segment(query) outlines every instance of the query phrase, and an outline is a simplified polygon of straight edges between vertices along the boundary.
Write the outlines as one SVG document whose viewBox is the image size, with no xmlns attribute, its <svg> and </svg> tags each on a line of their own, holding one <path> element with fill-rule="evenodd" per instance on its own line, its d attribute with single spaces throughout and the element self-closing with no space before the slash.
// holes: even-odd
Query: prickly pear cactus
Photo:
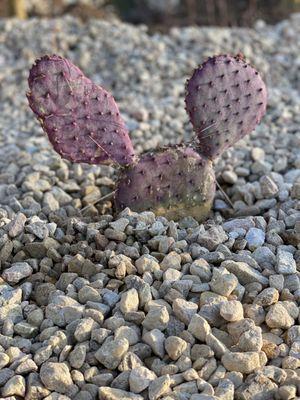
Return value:
<svg viewBox="0 0 300 400">
<path fill-rule="evenodd" d="M 195 70 L 186 87 L 186 108 L 197 137 L 197 149 L 205 156 L 212 159 L 219 156 L 222 152 L 253 130 L 266 112 L 267 93 L 265 84 L 257 71 L 243 60 L 242 56 L 219 55 L 208 59 L 205 63 Z"/>
<path fill-rule="evenodd" d="M 122 165 L 132 164 L 134 156 L 134 151 L 126 128 L 113 97 L 106 91 L 86 78 L 80 70 L 68 60 L 58 56 L 45 56 L 36 61 L 30 72 L 28 81 L 30 90 L 27 94 L 29 105 L 37 116 L 42 126 L 54 148 L 62 157 L 74 162 L 83 162 L 93 164 L 105 164 L 116 163 Z"/>
<path fill-rule="evenodd" d="M 200 221 L 204 220 L 207 216 L 211 208 L 215 192 L 215 178 L 211 161 L 201 156 L 190 147 L 182 146 L 174 146 L 161 149 L 154 153 L 147 153 L 143 155 L 137 164 L 131 166 L 123 172 L 118 183 L 115 199 L 115 203 L 117 211 L 121 211 L 124 207 L 129 207 L 133 210 L 138 211 L 152 210 L 158 215 L 162 215 L 171 219 L 177 220 L 189 214 Z"/>
<path fill-rule="evenodd" d="M 258 73 L 241 58 L 224 55 L 211 58 L 195 71 L 187 85 L 186 106 L 197 137 L 196 143 L 191 146 L 180 145 L 167 147 L 136 157 L 126 128 L 113 97 L 102 88 L 93 83 L 71 62 L 59 56 L 46 56 L 39 59 L 30 71 L 28 100 L 31 108 L 37 116 L 55 149 L 61 156 L 75 162 L 113 164 L 120 167 L 120 176 L 115 193 L 115 207 L 118 212 L 128 206 L 134 211 L 153 210 L 156 214 L 177 220 L 189 214 L 201 222 L 208 216 L 215 193 L 215 178 L 211 160 L 252 130 L 262 117 L 266 108 L 266 88 Z"/>
</svg>

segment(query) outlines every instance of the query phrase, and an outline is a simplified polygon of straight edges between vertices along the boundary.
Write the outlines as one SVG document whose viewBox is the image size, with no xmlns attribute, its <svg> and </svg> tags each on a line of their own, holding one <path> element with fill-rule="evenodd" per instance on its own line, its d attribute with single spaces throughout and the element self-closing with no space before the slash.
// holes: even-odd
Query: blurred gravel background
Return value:
<svg viewBox="0 0 300 400">
<path fill-rule="evenodd" d="M 254 28 L 172 28 L 168 34 L 149 34 L 146 27 L 136 27 L 116 21 L 91 20 L 87 22 L 68 16 L 56 19 L 0 20 L 0 333 L 0 392 L 3 398 L 15 399 L 80 400 L 149 399 L 294 399 L 300 396 L 300 326 L 299 322 L 300 268 L 300 14 L 296 14 L 272 27 L 258 21 Z M 126 210 L 119 216 L 113 217 L 110 201 L 93 206 L 95 200 L 113 190 L 114 170 L 109 167 L 74 165 L 62 160 L 54 153 L 27 105 L 26 96 L 28 71 L 35 58 L 46 53 L 58 53 L 71 59 L 91 78 L 112 92 L 128 125 L 135 148 L 140 152 L 164 144 L 190 138 L 191 130 L 184 108 L 184 82 L 196 65 L 212 54 L 241 51 L 261 72 L 268 85 L 269 99 L 267 114 L 255 132 L 225 153 L 217 163 L 218 179 L 234 205 L 233 210 L 218 191 L 210 220 L 200 225 L 188 216 L 178 223 L 148 213 L 136 214 Z"/>
</svg>

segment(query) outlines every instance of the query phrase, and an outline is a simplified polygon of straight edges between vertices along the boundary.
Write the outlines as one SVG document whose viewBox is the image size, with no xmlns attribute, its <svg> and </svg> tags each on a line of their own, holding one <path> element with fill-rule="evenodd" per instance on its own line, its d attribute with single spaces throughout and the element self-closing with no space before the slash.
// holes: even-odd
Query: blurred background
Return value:
<svg viewBox="0 0 300 400">
<path fill-rule="evenodd" d="M 113 19 L 117 18 L 135 24 L 147 24 L 151 30 L 167 31 L 171 26 L 203 25 L 224 26 L 252 26 L 255 21 L 259 19 L 271 24 L 286 18 L 292 13 L 300 11 L 300 0 L 0 0 L 0 17 L 16 15 L 20 18 L 27 18 L 36 16 L 48 18 L 68 14 L 74 15 L 85 20 L 93 18 Z"/>
</svg>

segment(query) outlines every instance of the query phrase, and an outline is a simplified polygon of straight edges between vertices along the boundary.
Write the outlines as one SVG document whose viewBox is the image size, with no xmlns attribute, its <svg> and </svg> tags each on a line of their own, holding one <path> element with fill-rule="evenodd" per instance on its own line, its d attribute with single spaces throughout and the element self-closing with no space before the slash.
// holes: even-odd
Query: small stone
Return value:
<svg viewBox="0 0 300 400">
<path fill-rule="evenodd" d="M 39 327 L 42 323 L 44 319 L 44 314 L 42 309 L 38 308 L 28 314 L 27 318 L 27 322 L 31 325 L 37 327 Z"/>
<path fill-rule="evenodd" d="M 264 160 L 265 156 L 265 151 L 261 148 L 257 147 L 253 147 L 251 151 L 251 156 L 254 162 L 255 161 L 260 161 Z"/>
<path fill-rule="evenodd" d="M 231 322 L 238 321 L 242 319 L 243 319 L 243 307 L 240 301 L 232 300 L 230 301 L 221 303 L 220 310 L 220 315 L 226 320 Z"/>
<path fill-rule="evenodd" d="M 227 240 L 227 236 L 222 227 L 220 226 L 214 226 L 209 229 L 209 230 L 199 234 L 197 240 L 198 243 L 202 246 L 206 248 L 210 251 L 214 251 L 217 247 L 220 244 L 226 241 Z"/>
<path fill-rule="evenodd" d="M 300 341 L 300 325 L 295 325 L 288 329 L 286 336 L 286 340 L 288 345 L 290 345 L 294 342 L 296 341 Z"/>
<path fill-rule="evenodd" d="M 91 333 L 91 339 L 95 341 L 100 344 L 102 344 L 108 336 L 109 336 L 110 332 L 109 330 L 104 328 L 99 328 L 101 329 L 94 329 Z"/>
<path fill-rule="evenodd" d="M 245 239 L 246 239 L 248 247 L 251 251 L 253 251 L 260 247 L 264 244 L 265 240 L 265 234 L 263 230 L 256 228 L 250 228 L 246 235 Z"/>
<path fill-rule="evenodd" d="M 157 378 L 156 374 L 152 371 L 151 372 L 148 368 L 141 366 L 140 367 L 134 368 L 131 370 L 129 378 L 130 390 L 131 391 L 135 393 L 140 393 L 144 390 L 149 386 L 150 382 Z"/>
<path fill-rule="evenodd" d="M 123 358 L 123 359 L 119 365 L 118 370 L 121 371 L 126 371 L 134 369 L 132 368 L 137 368 L 144 365 L 143 364 L 143 363 L 139 357 L 135 353 L 128 351 L 130 352 L 127 352 Z"/>
<path fill-rule="evenodd" d="M 155 329 L 164 330 L 168 326 L 169 320 L 169 314 L 167 309 L 165 306 L 161 307 L 158 307 L 154 306 L 156 307 L 151 307 L 144 320 L 142 324 L 148 330 Z"/>
<path fill-rule="evenodd" d="M 114 292 L 110 290 L 106 289 L 102 291 L 102 298 L 104 303 L 106 304 L 110 307 L 114 307 L 116 304 L 120 299 L 120 295 L 115 292 Z"/>
<path fill-rule="evenodd" d="M 132 288 L 127 291 L 121 294 L 120 309 L 123 314 L 124 314 L 128 312 L 133 312 L 138 311 L 139 303 L 139 298 L 138 291 L 134 288 Z"/>
<path fill-rule="evenodd" d="M 256 375 L 251 381 L 243 384 L 239 387 L 235 393 L 237 398 L 246 399 L 251 399 L 268 400 L 275 399 L 275 396 L 278 392 L 278 388 L 276 384 L 270 379 L 261 375 Z"/>
<path fill-rule="evenodd" d="M 211 269 L 208 262 L 205 259 L 201 258 L 196 260 L 191 264 L 190 269 L 190 273 L 197 276 L 202 280 L 200 281 L 209 282 L 211 278 Z"/>
<path fill-rule="evenodd" d="M 39 221 L 37 222 L 28 224 L 26 227 L 26 231 L 33 234 L 38 238 L 42 240 L 46 238 L 49 234 L 48 229 L 44 222 L 39 222 Z"/>
<path fill-rule="evenodd" d="M 182 273 L 176 269 L 170 268 L 164 272 L 163 277 L 164 281 L 168 281 L 173 282 L 180 280 Z"/>
<path fill-rule="evenodd" d="M 84 308 L 77 301 L 72 298 L 68 296 L 58 295 L 54 300 L 54 302 L 47 305 L 45 313 L 47 318 L 53 321 L 53 323 L 59 326 L 64 326 L 73 321 L 77 319 L 81 319 L 82 317 Z"/>
<path fill-rule="evenodd" d="M 8 233 L 10 237 L 14 238 L 23 232 L 24 226 L 26 221 L 26 217 L 24 214 L 20 213 L 18 213 L 14 219 L 10 224 L 9 230 Z"/>
<path fill-rule="evenodd" d="M 236 183 L 238 178 L 236 173 L 233 171 L 231 171 L 227 170 L 222 173 L 222 177 L 225 182 L 231 184 L 232 184 Z"/>
<path fill-rule="evenodd" d="M 261 371 L 264 376 L 267 377 L 272 380 L 278 384 L 281 384 L 285 382 L 287 377 L 287 373 L 281 368 L 272 365 L 268 365 L 268 366 L 263 367 Z"/>
<path fill-rule="evenodd" d="M 170 268 L 177 270 L 180 270 L 181 268 L 181 258 L 179 254 L 174 251 L 172 251 L 164 257 L 163 261 L 161 263 L 161 268 L 163 271 L 167 271 Z"/>
<path fill-rule="evenodd" d="M 105 237 L 110 240 L 123 242 L 125 241 L 127 236 L 124 232 L 110 228 L 107 228 L 104 232 Z"/>
<path fill-rule="evenodd" d="M 241 228 L 247 231 L 252 227 L 256 226 L 253 220 L 254 219 L 246 218 L 240 218 L 236 219 L 233 219 L 229 221 L 226 221 L 223 225 L 224 230 L 229 232 Z"/>
<path fill-rule="evenodd" d="M 257 352 L 261 351 L 263 344 L 262 332 L 260 327 L 254 327 L 241 334 L 243 335 L 239 336 L 239 340 L 237 344 L 238 348 L 242 351 L 249 352 L 253 351 Z"/>
<path fill-rule="evenodd" d="M 279 249 L 277 253 L 276 271 L 280 274 L 287 275 L 296 273 L 297 269 L 296 268 L 296 263 L 293 257 L 293 254 L 289 252 Z"/>
<path fill-rule="evenodd" d="M 210 282 L 210 286 L 211 290 L 223 296 L 224 296 L 228 297 L 234 290 L 237 286 L 238 284 L 238 280 L 234 274 L 228 273 L 225 269 L 219 268 L 214 268 L 213 270 L 213 274 L 212 278 Z"/>
<path fill-rule="evenodd" d="M 187 342 L 180 338 L 181 337 L 173 336 L 169 336 L 165 341 L 164 345 L 167 353 L 169 357 L 173 360 L 177 360 L 183 353 L 186 350 L 187 346 Z"/>
<path fill-rule="evenodd" d="M 270 266 L 272 267 L 274 266 L 276 261 L 276 257 L 273 253 L 268 247 L 264 246 L 261 247 L 256 249 L 252 254 L 252 256 L 258 264 L 262 267 Z"/>
<path fill-rule="evenodd" d="M 51 283 L 42 283 L 37 285 L 34 291 L 34 296 L 36 303 L 40 306 L 44 306 L 48 305 L 48 300 L 50 293 L 55 291 L 56 289 L 56 287 Z"/>
<path fill-rule="evenodd" d="M 300 200 L 300 182 L 294 182 L 294 183 L 291 190 L 291 197 L 294 199 Z"/>
<path fill-rule="evenodd" d="M 28 359 L 23 362 L 19 364 L 15 371 L 18 374 L 24 375 L 38 370 L 38 367 L 35 362 L 31 359 Z"/>
<path fill-rule="evenodd" d="M 233 400 L 234 396 L 234 385 L 231 381 L 230 379 L 223 379 L 219 381 L 218 385 L 215 389 L 215 392 L 214 392 L 217 397 L 223 400 Z"/>
<path fill-rule="evenodd" d="M 287 310 L 282 304 L 283 303 L 279 302 L 271 306 L 266 316 L 266 324 L 271 328 L 280 328 L 287 329 L 291 327 L 294 323 L 294 320 L 290 315 Z"/>
<path fill-rule="evenodd" d="M 279 294 L 277 290 L 278 289 L 272 288 L 271 287 L 265 289 L 261 292 L 258 294 L 254 300 L 254 304 L 257 304 L 262 306 L 265 307 L 269 306 L 275 303 L 279 300 Z"/>
<path fill-rule="evenodd" d="M 207 334 L 209 334 L 211 331 L 210 325 L 208 323 L 203 317 L 197 314 L 195 314 L 191 319 L 191 320 L 188 326 L 188 331 L 197 339 L 203 342 L 207 341 L 206 340 Z"/>
<path fill-rule="evenodd" d="M 155 221 L 151 226 L 149 229 L 150 234 L 153 236 L 161 235 L 166 231 L 166 227 L 164 225 L 161 221 Z"/>
<path fill-rule="evenodd" d="M 100 302 L 101 298 L 101 295 L 98 290 L 92 287 L 88 286 L 83 286 L 78 292 L 78 299 L 81 304 L 85 304 L 89 301 L 96 302 Z"/>
<path fill-rule="evenodd" d="M 199 373 L 199 377 L 207 382 L 209 379 L 216 370 L 217 368 L 217 362 L 214 356 L 208 360 L 207 361 L 201 369 L 201 370 Z"/>
<path fill-rule="evenodd" d="M 35 337 L 38 333 L 38 328 L 34 326 L 33 326 L 28 323 L 24 321 L 22 321 L 14 325 L 14 331 L 21 336 L 25 338 L 31 338 Z"/>
<path fill-rule="evenodd" d="M 186 381 L 192 381 L 196 379 L 196 380 L 199 379 L 199 376 L 196 370 L 192 368 L 190 368 L 183 372 L 183 376 Z"/>
<path fill-rule="evenodd" d="M 198 309 L 198 305 L 192 302 L 187 301 L 183 299 L 178 298 L 173 301 L 173 303 L 172 308 L 175 315 L 178 319 L 187 325 L 189 325 L 190 322 L 194 314 L 196 314 Z"/>
<path fill-rule="evenodd" d="M 244 374 L 248 374 L 260 368 L 260 360 L 258 352 L 232 352 L 228 351 L 228 352 L 224 354 L 221 360 L 225 368 L 229 371 L 235 371 L 240 372 Z"/>
<path fill-rule="evenodd" d="M 225 374 L 225 378 L 229 379 L 234 385 L 235 389 L 237 389 L 243 382 L 243 374 L 239 372 L 233 371 L 232 372 L 228 372 Z"/>
<path fill-rule="evenodd" d="M 4 369 L 0 369 L 0 387 L 4 386 L 5 383 L 14 375 L 14 371 L 8 368 L 2 368 Z"/>
<path fill-rule="evenodd" d="M 291 400 L 296 398 L 296 390 L 297 392 L 296 386 L 292 385 L 283 385 L 278 389 L 278 393 L 280 397 L 280 399 L 285 400 Z"/>
<path fill-rule="evenodd" d="M 11 255 L 11 254 L 13 250 L 14 244 L 13 246 L 13 241 L 9 240 L 7 240 L 4 244 L 0 250 L 0 261 L 3 262 L 7 261 Z"/>
<path fill-rule="evenodd" d="M 268 176 L 264 175 L 265 176 L 262 176 L 260 180 L 260 184 L 261 192 L 265 199 L 266 198 L 270 198 L 276 196 L 279 190 L 277 185 L 276 184 L 273 180 L 273 179 Z"/>
<path fill-rule="evenodd" d="M 128 340 L 130 346 L 134 345 L 139 342 L 140 336 L 139 332 L 139 328 L 134 327 L 136 326 L 131 327 L 127 326 L 121 326 L 115 330 L 115 339 L 122 339 L 124 338 Z"/>
<path fill-rule="evenodd" d="M 170 390 L 171 382 L 172 382 L 169 375 L 165 375 L 155 379 L 150 383 L 148 392 L 149 394 L 149 400 L 157 400 L 168 393 Z"/>
<path fill-rule="evenodd" d="M 255 327 L 255 322 L 248 318 L 246 318 L 239 321 L 230 323 L 227 324 L 227 330 L 229 334 L 232 338 L 234 342 L 237 342 L 242 333 L 246 332 L 246 331 Z"/>
<path fill-rule="evenodd" d="M 10 359 L 9 359 L 8 355 L 2 352 L 0 352 L 0 370 L 10 363 Z"/>
<path fill-rule="evenodd" d="M 280 292 L 283 290 L 284 286 L 284 277 L 283 275 L 275 274 L 274 275 L 270 275 L 269 279 L 269 283 L 270 287 L 274 288 Z"/>
<path fill-rule="evenodd" d="M 126 218 L 120 218 L 115 221 L 109 223 L 110 226 L 114 229 L 119 231 L 124 232 L 126 228 L 129 224 L 129 220 Z"/>
<path fill-rule="evenodd" d="M 78 344 L 80 345 L 76 345 L 74 349 L 70 352 L 68 359 L 72 368 L 76 368 L 77 369 L 81 368 L 84 363 L 86 356 L 86 346 L 83 344 Z"/>
<path fill-rule="evenodd" d="M 101 198 L 101 194 L 100 190 L 97 186 L 89 185 L 85 187 L 83 195 L 83 204 L 86 205 L 92 203 L 92 204 L 100 198 Z"/>
<path fill-rule="evenodd" d="M 150 346 L 154 354 L 160 357 L 161 358 L 163 358 L 165 354 L 165 350 L 164 346 L 165 336 L 160 330 L 156 329 L 151 330 L 151 331 L 144 333 L 143 337 L 143 341 Z"/>
<path fill-rule="evenodd" d="M 62 363 L 52 362 L 47 362 L 42 365 L 40 371 L 40 376 L 41 380 L 47 389 L 52 390 L 50 391 L 55 391 L 62 394 L 67 393 L 72 389 L 73 383 L 69 370 L 66 364 Z"/>
<path fill-rule="evenodd" d="M 300 359 L 291 356 L 287 356 L 283 358 L 282 363 L 282 367 L 283 369 L 287 369 L 296 370 L 300 368 Z"/>
<path fill-rule="evenodd" d="M 23 376 L 19 375 L 15 375 L 7 381 L 3 388 L 1 392 L 3 397 L 15 396 L 19 396 L 23 398 L 25 397 L 26 386 L 25 379 Z"/>
<path fill-rule="evenodd" d="M 90 339 L 91 333 L 93 329 L 97 327 L 94 320 L 91 318 L 85 318 L 81 320 L 77 326 L 74 333 L 74 338 L 75 338 L 77 342 L 82 342 L 86 340 Z"/>
<path fill-rule="evenodd" d="M 237 262 L 229 260 L 228 261 L 224 261 L 221 266 L 225 268 L 232 273 L 237 276 L 239 282 L 243 285 L 253 282 L 258 282 L 262 284 L 267 285 L 269 280 L 260 273 L 246 263 L 244 262 Z"/>
<path fill-rule="evenodd" d="M 55 211 L 59 209 L 59 202 L 55 199 L 54 195 L 50 192 L 46 192 L 44 195 L 43 200 L 43 206 L 47 208 L 48 208 L 49 211 Z"/>
<path fill-rule="evenodd" d="M 257 326 L 261 325 L 264 322 L 265 318 L 265 312 L 262 306 L 255 304 L 244 304 L 244 311 L 245 317 L 252 319 Z"/>
<path fill-rule="evenodd" d="M 99 388 L 98 394 L 99 396 L 99 400 L 121 400 L 119 399 L 126 400 L 143 400 L 143 397 L 139 395 L 135 394 L 119 389 L 108 387 L 104 387 L 104 386 Z"/>
<path fill-rule="evenodd" d="M 145 273 L 146 272 L 150 272 L 152 273 L 160 270 L 160 267 L 157 261 L 154 257 L 151 256 L 146 254 L 136 260 L 135 265 L 138 271 L 141 275 Z"/>
<path fill-rule="evenodd" d="M 300 341 L 295 341 L 292 345 L 289 352 L 289 355 L 293 357 L 298 358 L 300 359 Z"/>
<path fill-rule="evenodd" d="M 34 357 L 34 361 L 37 365 L 41 365 L 42 364 L 50 358 L 52 354 L 52 347 L 49 345 L 44 347 L 44 346 L 39 348 L 35 353 Z"/>
<path fill-rule="evenodd" d="M 228 350 L 226 346 L 215 336 L 211 333 L 208 333 L 206 337 L 206 342 L 210 347 L 213 351 L 216 357 L 220 359 L 226 352 Z"/>
<path fill-rule="evenodd" d="M 117 368 L 126 352 L 128 351 L 129 345 L 128 341 L 125 339 L 117 339 L 119 340 L 106 341 L 101 347 L 95 354 L 96 359 L 107 368 L 113 370 Z"/>
<path fill-rule="evenodd" d="M 10 268 L 5 269 L 3 273 L 2 274 L 3 279 L 9 283 L 15 284 L 16 283 L 29 276 L 32 275 L 33 271 L 32 267 L 26 262 L 18 262 L 13 264 Z"/>
<path fill-rule="evenodd" d="M 111 373 L 102 373 L 92 376 L 90 380 L 92 384 L 93 384 L 100 387 L 109 385 L 113 380 L 113 374 Z"/>
</svg>

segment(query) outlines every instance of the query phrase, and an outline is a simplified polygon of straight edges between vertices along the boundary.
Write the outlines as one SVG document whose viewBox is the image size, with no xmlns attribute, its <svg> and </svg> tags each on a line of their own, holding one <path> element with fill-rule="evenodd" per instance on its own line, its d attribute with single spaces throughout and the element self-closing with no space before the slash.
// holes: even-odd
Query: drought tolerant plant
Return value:
<svg viewBox="0 0 300 400">
<path fill-rule="evenodd" d="M 215 194 L 215 178 L 212 161 L 242 137 L 251 132 L 260 121 L 266 110 L 266 87 L 257 71 L 244 61 L 242 56 L 221 55 L 210 58 L 196 69 L 186 85 L 186 108 L 195 132 L 194 143 L 169 146 L 139 155 L 135 155 L 127 129 L 112 95 L 89 79 L 70 61 L 59 56 L 53 55 L 39 58 L 31 69 L 29 76 L 29 91 L 27 95 L 30 107 L 37 116 L 53 147 L 62 157 L 71 161 L 93 164 L 113 164 L 119 168 L 119 176 L 114 197 L 114 203 L 117 213 L 128 206 L 135 211 L 153 210 L 157 215 L 162 215 L 177 220 L 189 214 L 200 221 L 206 218 L 210 210 Z"/>
</svg>

